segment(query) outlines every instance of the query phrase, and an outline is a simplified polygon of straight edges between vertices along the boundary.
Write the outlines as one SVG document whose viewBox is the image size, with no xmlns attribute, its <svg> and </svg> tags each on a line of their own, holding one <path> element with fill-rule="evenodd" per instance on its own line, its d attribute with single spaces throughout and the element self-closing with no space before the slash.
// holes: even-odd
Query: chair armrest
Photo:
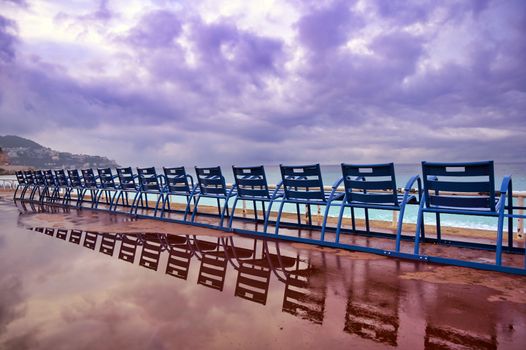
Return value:
<svg viewBox="0 0 526 350">
<path fill-rule="evenodd" d="M 413 187 L 416 181 L 417 183 L 418 181 L 418 189 L 420 193 L 421 189 L 421 179 L 419 175 L 414 175 L 409 179 L 404 188 L 404 191 L 410 191 Z"/>
<path fill-rule="evenodd" d="M 511 190 L 512 179 L 511 175 L 507 175 L 506 177 L 505 175 L 501 184 L 500 193 L 505 195 L 509 190 Z"/>
<path fill-rule="evenodd" d="M 336 190 L 341 184 L 344 180 L 344 177 L 341 177 L 341 178 L 335 181 L 332 186 L 333 190 Z"/>
<path fill-rule="evenodd" d="M 283 184 L 283 181 L 280 181 L 276 186 L 275 190 L 273 191 L 271 199 L 273 200 L 277 198 L 278 191 L 279 191 Z"/>
<path fill-rule="evenodd" d="M 193 189 L 194 185 L 194 180 L 192 176 L 193 175 L 187 174 L 186 173 L 186 177 L 190 179 L 191 186 Z"/>
<path fill-rule="evenodd" d="M 159 186 L 162 187 L 164 183 L 164 175 L 160 174 L 161 175 L 157 175 L 157 178 L 159 182 Z"/>
<path fill-rule="evenodd" d="M 407 201 L 411 190 L 412 190 L 415 184 L 415 182 L 417 183 L 418 197 L 418 202 L 419 204 L 422 199 L 422 193 L 423 195 L 422 187 L 422 183 L 421 179 L 419 175 L 414 175 L 409 179 L 404 188 L 404 193 L 403 202 Z"/>
</svg>

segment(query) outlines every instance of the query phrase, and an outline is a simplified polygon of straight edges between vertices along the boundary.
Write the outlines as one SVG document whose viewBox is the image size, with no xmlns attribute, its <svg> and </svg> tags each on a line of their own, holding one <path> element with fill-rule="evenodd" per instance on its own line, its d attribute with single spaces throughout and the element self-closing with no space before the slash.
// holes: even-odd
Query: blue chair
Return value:
<svg viewBox="0 0 526 350">
<path fill-rule="evenodd" d="M 101 198 L 104 193 L 105 204 L 109 206 L 109 209 L 111 212 L 114 200 L 117 193 L 117 188 L 115 180 L 118 176 L 113 174 L 111 168 L 98 168 L 97 170 L 100 187 L 94 208 L 98 208 Z"/>
<path fill-rule="evenodd" d="M 88 191 L 90 192 L 90 197 L 91 207 L 94 208 L 96 207 L 97 200 L 99 192 L 100 186 L 98 182 L 98 176 L 95 175 L 94 170 L 90 168 L 88 169 L 82 169 L 81 172 L 82 173 L 83 185 L 79 202 L 79 207 L 81 207 L 85 200 L 85 196 Z"/>
<path fill-rule="evenodd" d="M 268 226 L 268 219 L 265 207 L 265 203 L 268 202 L 270 209 L 275 200 L 283 196 L 283 191 L 275 191 L 271 194 L 269 190 L 265 171 L 263 166 L 242 167 L 236 166 L 232 166 L 237 194 L 233 203 L 228 227 L 231 229 L 237 204 L 239 200 L 250 201 L 253 203 L 254 217 L 256 223 L 259 221 L 256 203 L 261 201 L 263 216 L 264 214 L 264 224 Z"/>
<path fill-rule="evenodd" d="M 323 218 L 322 228 L 326 227 L 329 209 L 335 200 L 341 200 L 345 194 L 336 191 L 336 187 L 334 187 L 330 194 L 325 194 L 320 167 L 319 163 L 312 165 L 304 165 L 292 166 L 280 165 L 282 181 L 277 187 L 283 186 L 284 194 L 279 208 L 275 226 L 275 234 L 279 234 L 279 228 L 284 205 L 288 203 L 296 204 L 296 209 L 298 226 L 301 226 L 300 204 L 306 204 L 308 211 L 308 226 L 312 227 L 311 205 L 321 205 L 325 206 L 325 210 Z M 267 228 L 265 226 L 265 233 Z"/>
<path fill-rule="evenodd" d="M 194 208 L 191 219 L 191 222 L 195 222 L 195 218 L 198 211 L 198 205 L 201 198 L 213 198 L 217 200 L 218 215 L 220 216 L 220 227 L 223 227 L 224 217 L 229 215 L 228 210 L 228 203 L 229 199 L 235 196 L 235 185 L 230 189 L 227 188 L 224 176 L 222 174 L 221 169 L 218 165 L 217 167 L 207 167 L 203 168 L 195 167 L 197 178 L 199 191 L 193 194 L 195 201 Z M 220 202 L 221 198 L 225 201 L 222 210 Z"/>
<path fill-rule="evenodd" d="M 54 203 L 58 200 L 62 199 L 62 203 L 64 206 L 65 200 L 65 195 L 70 187 L 68 179 L 65 170 L 61 169 L 59 169 L 54 171 L 55 183 L 55 187 L 54 191 L 51 196 Z M 63 194 L 62 198 L 61 196 L 61 190 Z"/>
<path fill-rule="evenodd" d="M 508 196 L 508 205 L 512 206 L 512 197 L 511 176 L 505 176 L 501 185 L 500 196 L 496 196 L 495 186 L 494 167 L 493 161 L 481 161 L 483 162 L 459 163 L 442 163 L 422 162 L 423 181 L 424 187 L 423 195 L 419 208 L 415 238 L 414 254 L 419 254 L 419 241 L 426 238 L 422 230 L 424 226 L 423 219 L 425 213 L 434 213 L 436 217 L 437 239 L 441 240 L 440 214 L 474 215 L 478 216 L 497 217 L 498 221 L 496 249 L 496 266 L 502 266 L 502 251 L 503 229 L 506 205 L 506 196 Z M 509 216 L 508 227 L 508 248 L 513 247 L 513 221 Z M 455 191 L 457 195 L 450 194 Z M 458 193 L 464 194 L 459 197 Z M 512 208 L 508 208 L 509 213 Z"/>
<path fill-rule="evenodd" d="M 33 182 L 32 189 L 31 191 L 29 200 L 31 201 L 35 201 L 35 196 L 38 192 L 39 197 L 39 201 L 42 202 L 46 193 L 47 188 L 45 178 L 43 173 L 41 170 L 37 170 L 32 172 L 33 176 Z"/>
<path fill-rule="evenodd" d="M 23 199 L 26 190 L 29 185 L 24 175 L 24 171 L 16 171 L 15 174 L 16 174 L 17 184 L 13 197 L 13 200 L 19 199 Z M 21 196 L 17 199 L 17 194 L 20 189 L 21 189 Z"/>
<path fill-rule="evenodd" d="M 113 210 L 116 211 L 120 199 L 123 207 L 130 207 L 129 198 L 129 193 L 133 193 L 135 195 L 139 189 L 136 180 L 138 177 L 133 171 L 131 167 L 124 168 L 116 168 L 119 184 L 117 187 L 118 191 L 115 197 L 114 203 Z M 143 205 L 143 203 L 140 204 Z"/>
<path fill-rule="evenodd" d="M 28 171 L 23 171 L 23 175 L 25 179 L 26 186 L 23 187 L 22 190 L 20 198 L 21 200 L 25 200 L 25 196 L 28 190 L 31 189 L 30 194 L 31 195 L 34 186 L 36 185 L 34 172 L 30 170 L 26 170 Z"/>
<path fill-rule="evenodd" d="M 400 252 L 400 245 L 405 208 L 408 203 L 417 203 L 417 197 L 410 193 L 415 183 L 418 185 L 418 201 L 421 197 L 422 189 L 421 180 L 418 175 L 413 176 L 407 183 L 402 194 L 398 194 L 394 165 L 393 163 L 381 164 L 347 164 L 341 163 L 342 175 L 341 179 L 335 183 L 336 188 L 342 183 L 344 184 L 345 194 L 340 208 L 336 232 L 336 242 L 339 243 L 344 209 L 351 208 L 352 230 L 356 232 L 356 227 L 354 211 L 355 208 L 362 208 L 365 212 L 365 217 L 366 231 L 370 233 L 369 216 L 369 209 L 380 210 L 399 211 L 396 235 L 396 251 Z"/>
<path fill-rule="evenodd" d="M 56 189 L 57 185 L 55 176 L 52 170 L 44 170 L 42 171 L 44 178 L 44 189 L 42 193 L 40 201 L 41 201 L 42 203 L 46 201 L 52 203 L 54 200 L 54 196 Z"/>
<path fill-rule="evenodd" d="M 154 216 L 156 216 L 158 211 L 161 200 L 164 200 L 164 195 L 163 191 L 162 184 L 163 179 L 161 175 L 157 175 L 156 171 L 154 167 L 147 168 L 137 168 L 138 182 L 138 190 L 134 198 L 132 203 L 132 207 L 130 213 L 137 215 L 138 207 L 138 202 L 146 202 L 146 208 L 149 208 L 148 199 L 148 194 L 152 194 L 157 196 L 157 199 L 154 211 Z"/>
<path fill-rule="evenodd" d="M 171 204 L 171 197 L 176 196 L 181 196 L 186 198 L 186 206 L 184 212 L 183 221 L 187 221 L 187 217 L 190 211 L 192 199 L 195 205 L 195 199 L 194 194 L 196 194 L 198 190 L 198 186 L 194 184 L 193 177 L 189 174 L 187 174 L 184 167 L 163 167 L 164 177 L 163 175 L 164 183 L 164 187 L 163 191 L 164 195 L 164 199 L 162 200 L 161 217 L 163 217 L 166 210 L 168 211 L 172 211 Z"/>
<path fill-rule="evenodd" d="M 82 194 L 84 190 L 84 187 L 82 182 L 82 178 L 77 169 L 69 169 L 67 171 L 69 183 L 69 186 L 66 190 L 63 203 L 68 204 L 72 199 L 71 195 L 74 190 L 76 193 L 76 207 L 80 207 L 82 198 Z"/>
</svg>

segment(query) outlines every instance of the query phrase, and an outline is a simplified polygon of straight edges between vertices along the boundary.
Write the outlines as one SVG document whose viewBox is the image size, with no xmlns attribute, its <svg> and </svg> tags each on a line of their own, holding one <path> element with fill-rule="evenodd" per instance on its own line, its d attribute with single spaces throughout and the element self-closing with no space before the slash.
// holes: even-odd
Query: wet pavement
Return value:
<svg viewBox="0 0 526 350">
<path fill-rule="evenodd" d="M 176 348 L 180 349 L 342 348 L 373 349 L 393 348 L 412 349 L 526 349 L 526 277 L 400 260 L 362 253 L 228 235 L 222 236 L 217 231 L 147 220 L 134 221 L 125 216 L 85 211 L 75 211 L 37 214 L 23 211 L 7 200 L 0 202 L 0 348 L 13 349 L 163 349 Z"/>
</svg>

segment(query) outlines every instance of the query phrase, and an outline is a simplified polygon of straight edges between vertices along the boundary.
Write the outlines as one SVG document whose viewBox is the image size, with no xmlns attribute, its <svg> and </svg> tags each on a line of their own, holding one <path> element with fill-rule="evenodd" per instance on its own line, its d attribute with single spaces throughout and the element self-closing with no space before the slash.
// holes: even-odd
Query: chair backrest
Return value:
<svg viewBox="0 0 526 350">
<path fill-rule="evenodd" d="M 97 183 L 95 175 L 93 169 L 89 168 L 90 169 L 83 169 L 81 170 L 83 179 L 84 181 L 84 186 L 86 187 L 93 188 L 97 187 Z"/>
<path fill-rule="evenodd" d="M 495 212 L 495 190 L 494 167 L 493 161 L 481 161 L 483 162 L 453 163 L 442 163 L 422 162 L 424 189 L 426 192 L 426 207 L 444 207 L 480 209 L 488 209 Z M 461 195 L 453 195 L 450 193 L 441 193 L 441 191 L 460 193 Z"/>
<path fill-rule="evenodd" d="M 15 172 L 17 180 L 17 181 L 19 185 L 23 185 L 26 184 L 26 180 L 23 172 L 21 171 L 17 171 Z"/>
<path fill-rule="evenodd" d="M 209 167 L 201 168 L 195 167 L 198 182 L 201 194 L 226 195 L 226 183 L 219 166 L 215 167 Z"/>
<path fill-rule="evenodd" d="M 26 183 L 30 185 L 34 185 L 35 183 L 35 176 L 33 171 L 29 170 L 30 171 L 25 171 L 23 172 L 25 179 Z"/>
<path fill-rule="evenodd" d="M 170 193 L 190 193 L 191 191 L 190 185 L 188 181 L 188 177 L 184 167 L 173 167 L 169 168 L 163 167 L 165 178 L 167 183 L 166 184 Z"/>
<path fill-rule="evenodd" d="M 280 165 L 281 174 L 285 193 L 285 198 L 288 199 L 317 200 L 325 201 L 325 194 L 324 192 L 320 166 L 319 164 L 314 164 L 312 165 L 290 166 Z"/>
<path fill-rule="evenodd" d="M 70 181 L 70 185 L 75 188 L 79 188 L 82 187 L 82 183 L 81 178 L 77 169 L 71 169 L 66 172 L 68 172 L 68 176 Z"/>
<path fill-rule="evenodd" d="M 347 201 L 349 203 L 356 202 L 369 204 L 390 205 L 399 206 L 394 167 L 394 163 L 380 164 L 346 164 L 342 163 L 341 165 Z"/>
<path fill-rule="evenodd" d="M 120 184 L 120 188 L 124 190 L 134 190 L 137 188 L 133 171 L 131 167 L 126 167 L 128 168 L 117 168 L 117 171 Z"/>
<path fill-rule="evenodd" d="M 263 166 L 243 167 L 232 166 L 235 181 L 237 188 L 239 198 L 248 197 L 255 197 L 270 198 L 265 171 Z"/>
<path fill-rule="evenodd" d="M 65 187 L 69 185 L 68 182 L 68 180 L 65 171 L 62 169 L 58 169 L 60 170 L 55 170 L 55 175 L 56 181 L 58 186 Z"/>
<path fill-rule="evenodd" d="M 156 171 L 154 167 L 150 167 L 148 168 L 137 168 L 139 183 L 141 191 L 159 191 L 161 190 L 159 182 Z"/>
<path fill-rule="evenodd" d="M 35 184 L 40 186 L 45 185 L 45 177 L 42 171 L 41 170 L 37 170 L 35 171 L 34 172 L 34 180 Z"/>
<path fill-rule="evenodd" d="M 100 182 L 102 188 L 109 189 L 113 189 L 116 187 L 113 175 L 111 168 L 98 168 L 97 170 Z"/>
<path fill-rule="evenodd" d="M 55 186 L 56 184 L 55 177 L 52 170 L 44 170 L 44 176 L 45 184 L 48 186 Z"/>
</svg>

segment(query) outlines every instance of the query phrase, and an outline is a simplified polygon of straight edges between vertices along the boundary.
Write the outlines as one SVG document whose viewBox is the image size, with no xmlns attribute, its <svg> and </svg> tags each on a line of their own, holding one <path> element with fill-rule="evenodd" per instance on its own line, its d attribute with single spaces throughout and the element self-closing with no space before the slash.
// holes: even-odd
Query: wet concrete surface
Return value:
<svg viewBox="0 0 526 350">
<path fill-rule="evenodd" d="M 36 214 L 22 211 L 7 200 L 0 202 L 0 348 L 13 349 L 172 349 L 342 348 L 373 349 L 395 348 L 408 349 L 520 349 L 526 348 L 526 277 L 393 259 L 375 255 L 294 243 L 275 242 L 232 235 L 222 237 L 215 231 L 181 225 L 131 220 L 126 216 L 84 211 L 76 211 Z"/>
</svg>

